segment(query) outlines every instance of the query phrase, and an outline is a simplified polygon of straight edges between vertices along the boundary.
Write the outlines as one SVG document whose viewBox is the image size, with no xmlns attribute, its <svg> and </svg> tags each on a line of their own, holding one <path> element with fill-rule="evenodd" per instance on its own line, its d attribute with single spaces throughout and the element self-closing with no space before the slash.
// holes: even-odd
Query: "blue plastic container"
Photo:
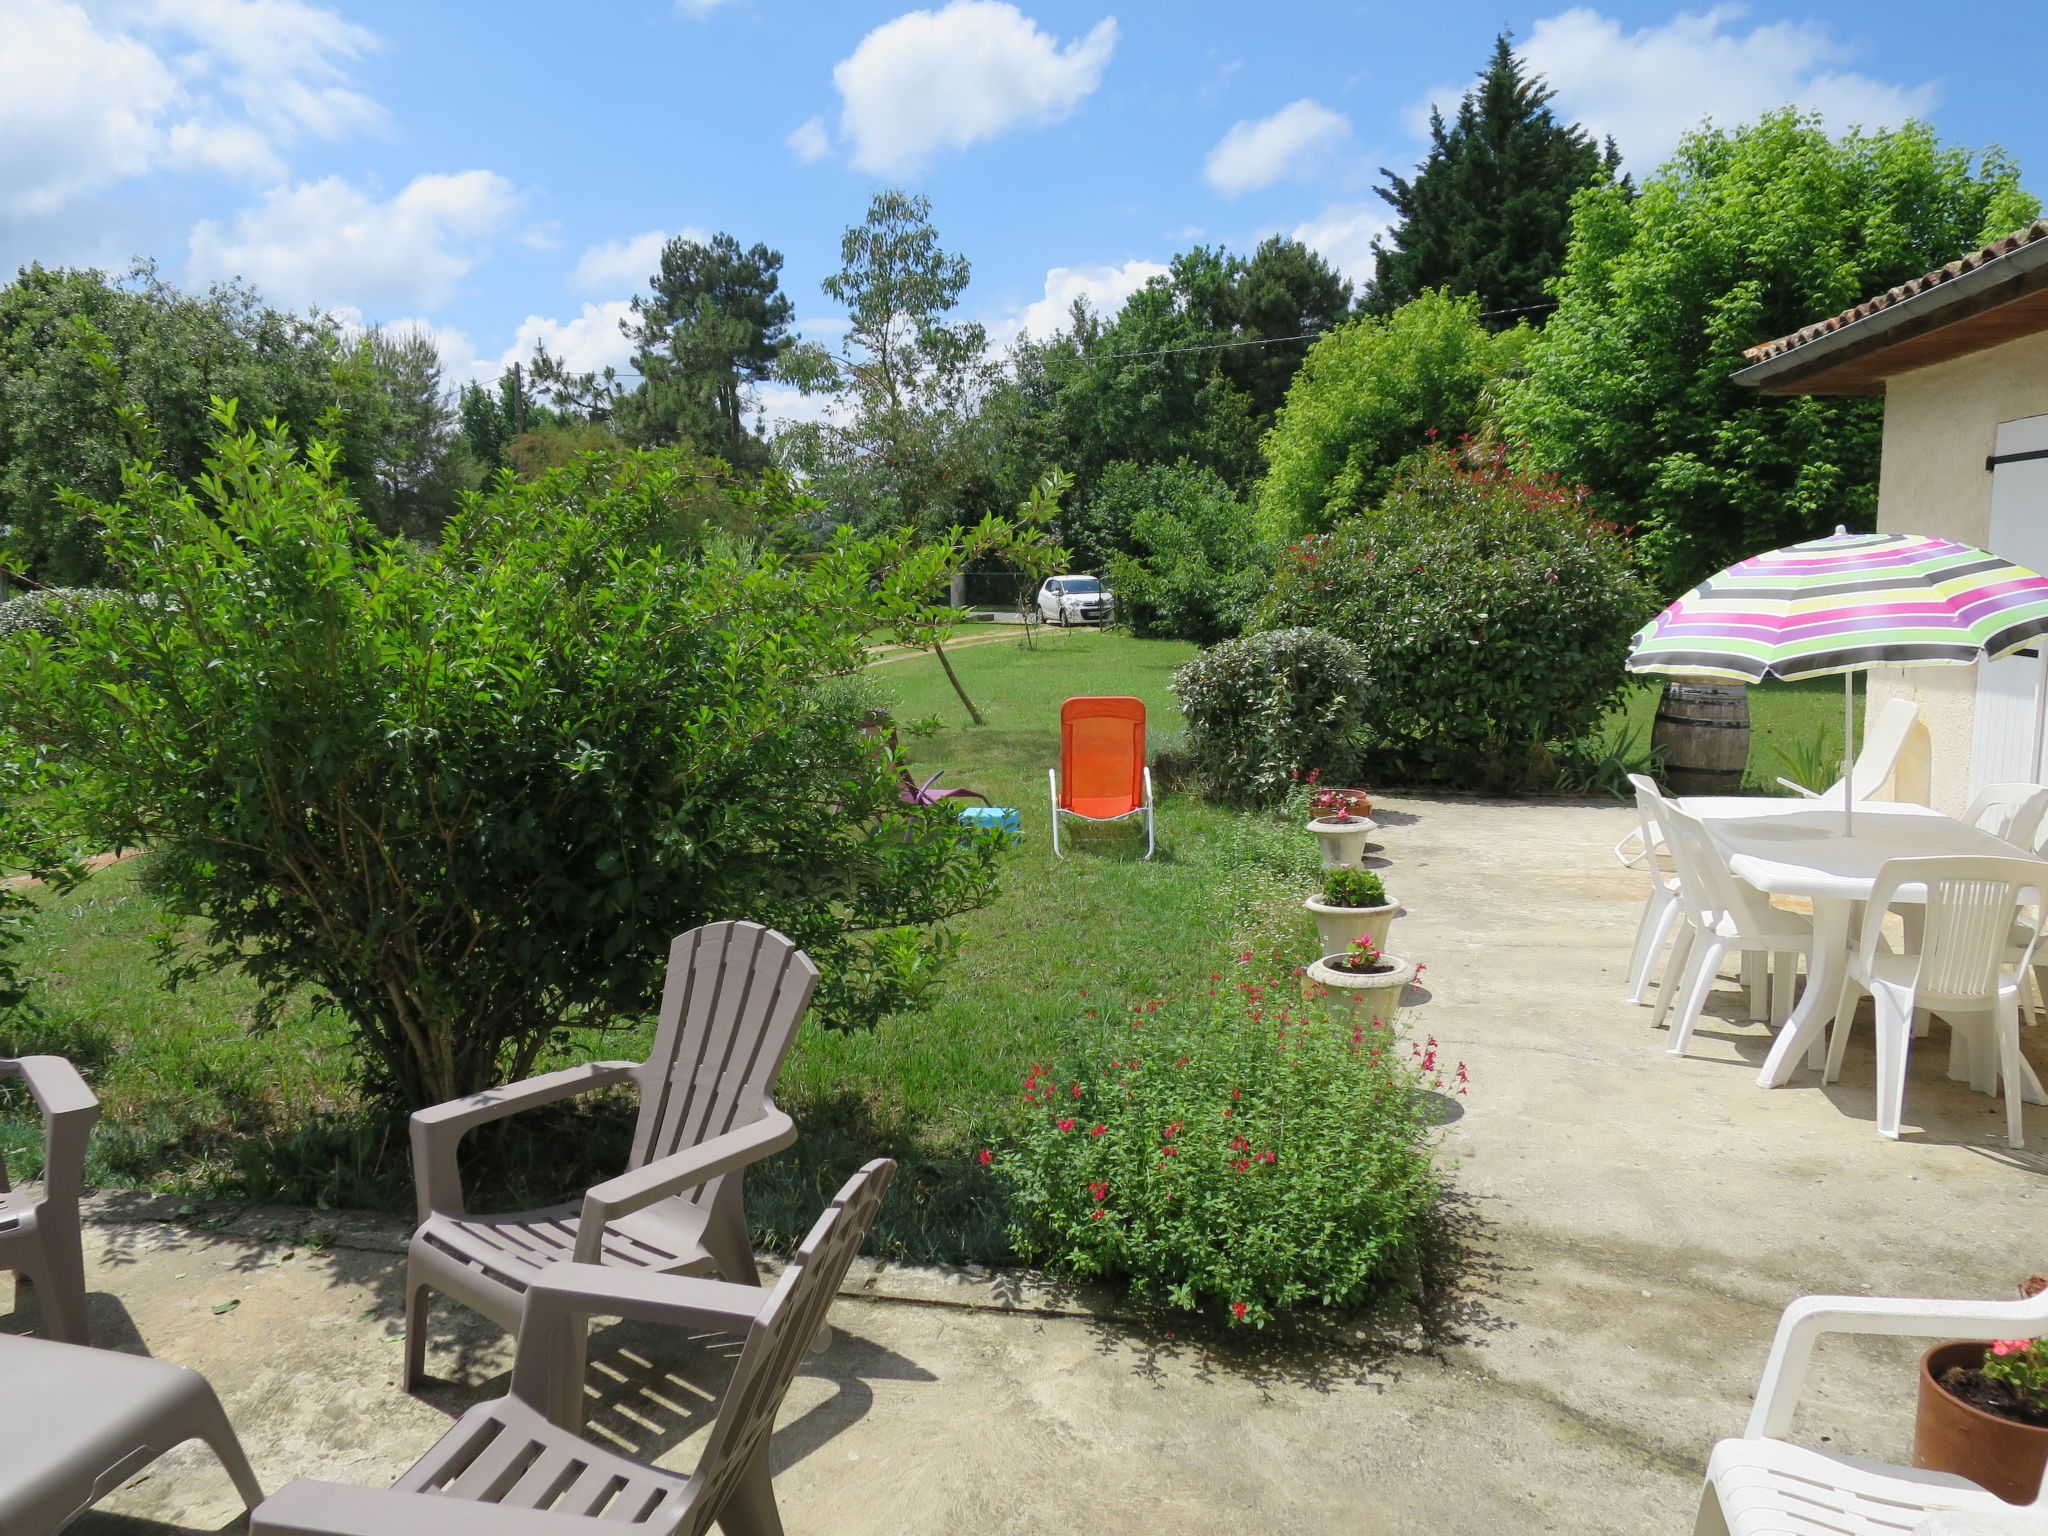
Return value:
<svg viewBox="0 0 2048 1536">
<path fill-rule="evenodd" d="M 971 828 L 999 830 L 1013 837 L 1021 836 L 1021 824 L 1018 812 L 1013 808 L 986 806 L 965 806 L 960 809 L 959 815 L 962 822 Z"/>
</svg>

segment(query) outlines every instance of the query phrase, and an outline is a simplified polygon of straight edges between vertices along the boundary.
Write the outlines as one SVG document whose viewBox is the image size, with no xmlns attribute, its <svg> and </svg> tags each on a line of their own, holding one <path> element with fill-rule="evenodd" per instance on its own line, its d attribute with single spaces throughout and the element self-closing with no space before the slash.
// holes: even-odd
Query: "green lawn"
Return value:
<svg viewBox="0 0 2048 1536">
<path fill-rule="evenodd" d="M 1309 889 L 1316 852 L 1294 829 L 1171 794 L 1160 799 L 1158 857 L 1146 863 L 1137 826 L 1076 829 L 1073 857 L 1055 862 L 1049 846 L 1046 770 L 1056 759 L 1058 703 L 1077 693 L 1132 693 L 1146 700 L 1155 737 L 1180 727 L 1168 680 L 1193 647 L 1083 630 L 1050 631 L 1027 650 L 1016 633 L 953 651 L 955 669 L 988 720 L 974 728 L 932 658 L 895 661 L 871 669 L 902 722 L 935 721 L 930 733 L 905 731 L 904 747 L 916 765 L 1021 810 L 1025 831 L 993 905 L 962 920 L 963 954 L 928 1009 L 859 1034 L 807 1027 L 783 1075 L 780 1096 L 804 1131 L 797 1149 L 750 1175 L 750 1205 L 760 1236 L 784 1244 L 801 1235 L 836 1185 L 864 1158 L 888 1153 L 904 1163 L 877 1234 L 880 1248 L 923 1259 L 999 1259 L 1006 1249 L 1001 1211 L 974 1155 L 1015 1103 L 1029 1066 L 1056 1051 L 1092 1008 L 1105 1016 L 1193 980 L 1236 949 L 1263 891 Z M 0 1055 L 53 1050 L 80 1063 L 107 1104 L 93 1154 L 93 1177 L 108 1184 L 346 1205 L 410 1206 L 404 1136 L 363 1117 L 349 1088 L 347 1032 L 336 1019 L 300 1009 L 266 1032 L 252 1029 L 253 988 L 232 972 L 164 992 L 150 951 L 163 917 L 141 886 L 139 861 L 100 873 L 45 912 L 29 951 L 41 1013 L 0 1024 Z M 522 1120 L 496 1149 L 499 1191 L 554 1198 L 578 1170 L 622 1155 L 623 1104 Z M 1778 769 L 1768 749 L 1783 734 L 1839 733 L 1837 684 L 1757 689 L 1752 779 L 1765 783 Z M 31 1171 L 37 1130 L 19 1099 L 0 1098 L 0 1148 Z M 634 1054 L 640 1041 L 618 1036 L 572 1039 L 562 1060 Z M 1656 688 L 1642 687 L 1609 727 L 1647 731 Z"/>
<path fill-rule="evenodd" d="M 995 904 L 963 920 L 964 952 L 931 1008 L 858 1034 L 807 1027 L 784 1073 L 779 1096 L 804 1129 L 796 1150 L 750 1177 L 750 1205 L 762 1237 L 783 1242 L 799 1237 L 844 1176 L 867 1157 L 889 1153 L 905 1163 L 878 1233 L 882 1249 L 932 1259 L 998 1259 L 1005 1250 L 1001 1214 L 975 1157 L 1035 1059 L 1053 1053 L 1090 1008 L 1106 1013 L 1158 994 L 1220 961 L 1244 915 L 1232 876 L 1253 836 L 1269 862 L 1297 861 L 1303 890 L 1316 856 L 1306 837 L 1173 795 L 1159 807 L 1159 857 L 1147 863 L 1136 825 L 1077 831 L 1075 857 L 1055 863 L 1048 847 L 1046 769 L 1056 759 L 1058 702 L 1074 693 L 1132 692 L 1147 700 L 1156 730 L 1178 726 L 1167 680 L 1192 647 L 1079 630 L 1041 634 L 1029 651 L 1016 638 L 959 649 L 953 663 L 989 722 L 974 728 L 931 658 L 891 662 L 871 674 L 895 697 L 898 720 L 937 719 L 937 731 L 904 739 L 915 763 L 1022 810 L 1025 828 Z M 45 912 L 29 951 L 42 1014 L 0 1025 L 0 1055 L 47 1049 L 78 1060 L 107 1104 L 93 1156 L 93 1177 L 107 1184 L 405 1209 L 410 1199 L 403 1141 L 358 1116 L 348 1085 L 347 1033 L 337 1021 L 300 1011 L 264 1033 L 251 1030 L 253 989 L 231 972 L 164 992 L 149 952 L 162 917 L 141 888 L 138 862 L 104 871 Z M 618 1107 L 565 1124 L 540 1122 L 506 1144 L 514 1188 L 538 1194 L 580 1154 L 619 1148 L 622 1112 Z M 36 1134 L 20 1103 L 0 1101 L 0 1143 L 19 1164 Z M 633 1054 L 639 1042 L 617 1036 L 574 1040 L 564 1060 Z"/>
</svg>

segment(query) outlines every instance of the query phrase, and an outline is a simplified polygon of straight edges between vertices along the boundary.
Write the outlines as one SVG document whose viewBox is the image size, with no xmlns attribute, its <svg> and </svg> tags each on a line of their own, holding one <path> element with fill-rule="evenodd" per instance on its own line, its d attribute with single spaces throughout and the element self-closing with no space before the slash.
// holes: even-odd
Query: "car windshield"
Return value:
<svg viewBox="0 0 2048 1536">
<path fill-rule="evenodd" d="M 1087 595 L 1100 594 L 1103 590 L 1100 580 L 1093 577 L 1068 577 L 1059 582 L 1059 588 L 1067 595 Z"/>
</svg>

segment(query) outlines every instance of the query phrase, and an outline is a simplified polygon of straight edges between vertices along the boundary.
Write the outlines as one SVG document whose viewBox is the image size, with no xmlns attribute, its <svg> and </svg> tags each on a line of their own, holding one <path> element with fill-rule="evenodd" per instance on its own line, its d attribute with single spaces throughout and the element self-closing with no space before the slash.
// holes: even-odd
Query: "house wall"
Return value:
<svg viewBox="0 0 2048 1536">
<path fill-rule="evenodd" d="M 1880 472 L 1878 527 L 1883 531 L 1924 533 L 1984 546 L 1989 536 L 1993 477 L 1984 468 L 1999 423 L 2048 413 L 2048 333 L 2042 333 L 1888 379 Z M 1924 803 L 1958 815 L 1969 800 L 1976 699 L 1976 667 L 1874 668 L 1869 677 L 1872 706 L 1899 695 L 1913 699 L 1920 707 L 1919 722 L 1895 773 L 1890 796 Z"/>
</svg>

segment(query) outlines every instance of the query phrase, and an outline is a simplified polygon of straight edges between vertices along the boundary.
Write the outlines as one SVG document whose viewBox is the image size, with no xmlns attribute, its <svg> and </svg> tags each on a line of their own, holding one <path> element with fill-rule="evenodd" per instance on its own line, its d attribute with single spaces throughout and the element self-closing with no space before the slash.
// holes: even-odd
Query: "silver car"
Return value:
<svg viewBox="0 0 2048 1536">
<path fill-rule="evenodd" d="M 1067 626 L 1077 623 L 1106 624 L 1113 618 L 1113 596 L 1098 577 L 1086 575 L 1062 575 L 1049 578 L 1043 583 L 1038 596 L 1039 615 L 1045 623 Z"/>
</svg>

